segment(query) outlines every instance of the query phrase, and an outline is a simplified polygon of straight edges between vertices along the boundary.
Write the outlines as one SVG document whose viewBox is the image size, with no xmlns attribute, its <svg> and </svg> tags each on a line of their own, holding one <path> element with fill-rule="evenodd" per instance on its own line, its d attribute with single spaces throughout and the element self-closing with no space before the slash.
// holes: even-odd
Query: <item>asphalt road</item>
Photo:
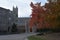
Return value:
<svg viewBox="0 0 60 40">
<path fill-rule="evenodd" d="M 27 37 L 32 35 L 36 35 L 36 33 L 25 33 L 21 34 L 17 34 L 7 35 L 0 35 L 0 40 L 28 40 Z"/>
</svg>

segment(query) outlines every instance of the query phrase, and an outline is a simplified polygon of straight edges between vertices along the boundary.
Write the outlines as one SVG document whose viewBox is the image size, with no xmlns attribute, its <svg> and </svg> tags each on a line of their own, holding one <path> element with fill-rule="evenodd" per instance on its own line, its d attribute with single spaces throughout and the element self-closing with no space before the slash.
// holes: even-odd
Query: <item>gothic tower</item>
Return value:
<svg viewBox="0 0 60 40">
<path fill-rule="evenodd" d="M 16 6 L 17 7 L 13 7 L 13 13 L 17 15 L 18 17 L 18 7 Z"/>
<path fill-rule="evenodd" d="M 13 10 L 14 22 L 16 24 L 18 20 L 18 7 L 16 6 L 17 7 L 13 7 Z"/>
</svg>

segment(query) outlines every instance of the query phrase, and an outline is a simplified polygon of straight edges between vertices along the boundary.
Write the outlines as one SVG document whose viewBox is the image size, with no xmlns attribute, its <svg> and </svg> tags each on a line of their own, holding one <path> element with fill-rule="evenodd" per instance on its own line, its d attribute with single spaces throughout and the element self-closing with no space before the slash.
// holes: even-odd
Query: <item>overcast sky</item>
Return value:
<svg viewBox="0 0 60 40">
<path fill-rule="evenodd" d="M 18 17 L 29 17 L 31 13 L 31 9 L 30 4 L 32 1 L 34 3 L 41 2 L 43 6 L 47 1 L 45 0 L 0 0 L 0 7 L 1 7 L 12 10 L 14 5 L 15 8 L 17 5 L 18 9 Z"/>
</svg>

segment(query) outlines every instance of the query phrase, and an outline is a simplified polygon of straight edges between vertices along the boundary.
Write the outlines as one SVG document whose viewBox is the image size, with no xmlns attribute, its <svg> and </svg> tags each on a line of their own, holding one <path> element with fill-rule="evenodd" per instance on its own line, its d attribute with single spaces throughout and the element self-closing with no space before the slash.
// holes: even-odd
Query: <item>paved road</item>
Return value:
<svg viewBox="0 0 60 40">
<path fill-rule="evenodd" d="M 7 35 L 0 35 L 0 40 L 27 40 L 27 37 L 32 35 L 36 35 L 36 33 L 25 33 L 21 34 L 17 34 Z"/>
</svg>

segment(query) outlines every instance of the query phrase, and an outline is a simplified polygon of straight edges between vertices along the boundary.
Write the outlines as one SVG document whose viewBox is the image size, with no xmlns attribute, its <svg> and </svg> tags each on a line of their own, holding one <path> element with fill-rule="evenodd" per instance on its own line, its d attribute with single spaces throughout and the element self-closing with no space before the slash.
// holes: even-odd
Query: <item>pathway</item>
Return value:
<svg viewBox="0 0 60 40">
<path fill-rule="evenodd" d="M 27 40 L 27 37 L 32 35 L 36 35 L 38 33 L 25 33 L 21 34 L 17 34 L 7 35 L 0 35 L 0 40 Z"/>
</svg>

